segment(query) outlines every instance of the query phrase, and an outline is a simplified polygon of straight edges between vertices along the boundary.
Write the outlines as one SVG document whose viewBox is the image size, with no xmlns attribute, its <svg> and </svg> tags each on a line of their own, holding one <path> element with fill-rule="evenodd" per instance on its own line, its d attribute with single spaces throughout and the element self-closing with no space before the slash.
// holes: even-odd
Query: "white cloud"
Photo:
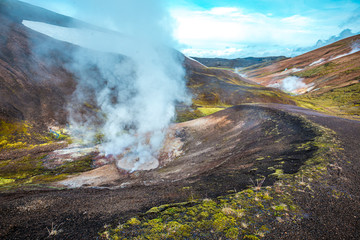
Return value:
<svg viewBox="0 0 360 240">
<path fill-rule="evenodd" d="M 276 17 L 271 14 L 251 13 L 246 13 L 244 9 L 233 7 L 218 7 L 207 10 L 191 10 L 184 8 L 176 8 L 172 10 L 172 16 L 177 20 L 177 27 L 174 33 L 179 42 L 185 46 L 183 52 L 186 54 L 190 52 L 193 56 L 208 55 L 219 56 L 223 51 L 225 57 L 232 53 L 245 53 L 244 49 L 248 46 L 256 45 L 262 48 L 266 46 L 281 46 L 283 49 L 282 53 L 292 53 L 285 48 L 294 49 L 313 45 L 316 41 L 329 33 L 329 28 L 333 30 L 337 28 L 337 26 L 322 28 L 319 24 L 318 20 L 308 16 L 296 15 L 282 18 Z"/>
<path fill-rule="evenodd" d="M 298 15 L 295 15 L 281 19 L 281 23 L 282 22 L 292 27 L 306 27 L 311 25 L 313 21 L 310 18 Z"/>
<path fill-rule="evenodd" d="M 209 12 L 210 14 L 215 15 L 221 15 L 219 16 L 226 15 L 235 16 L 239 14 L 239 9 L 235 7 L 214 7 L 216 8 L 212 8 Z"/>
<path fill-rule="evenodd" d="M 183 52 L 185 55 L 190 56 L 207 57 L 211 56 L 212 57 L 228 57 L 230 58 L 234 56 L 242 54 L 243 51 L 244 50 L 235 48 L 217 49 L 208 50 L 204 49 L 194 49 L 188 48 L 190 49 L 184 49 Z"/>
</svg>

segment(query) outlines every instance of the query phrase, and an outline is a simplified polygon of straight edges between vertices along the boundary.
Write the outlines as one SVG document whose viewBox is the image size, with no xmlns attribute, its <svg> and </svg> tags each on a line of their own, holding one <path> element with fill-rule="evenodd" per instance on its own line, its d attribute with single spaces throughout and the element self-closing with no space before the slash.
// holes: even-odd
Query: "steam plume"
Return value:
<svg viewBox="0 0 360 240">
<path fill-rule="evenodd" d="M 89 56 L 89 51 L 80 50 L 75 55 L 76 62 L 69 67 L 78 75 L 78 85 L 69 108 L 72 131 L 77 135 L 93 139 L 100 131 L 104 136 L 100 149 L 104 154 L 116 156 L 123 154 L 117 161 L 118 166 L 127 170 L 150 169 L 158 166 L 157 155 L 162 145 L 166 129 L 175 115 L 175 103 L 180 102 L 188 102 L 181 59 L 177 53 L 170 48 L 174 43 L 171 34 L 171 22 L 163 1 L 155 0 L 112 0 L 106 1 L 94 0 L 90 1 L 78 0 L 75 6 L 81 10 L 81 18 L 87 21 L 89 16 L 98 24 L 117 31 L 122 34 L 109 33 L 99 36 L 95 34 L 90 37 L 83 36 L 80 42 L 95 49 L 103 50 L 111 48 L 111 52 L 123 54 L 123 56 L 93 52 Z M 78 106 L 86 104 L 90 107 L 80 113 Z M 94 109 L 96 105 L 100 109 Z"/>
</svg>

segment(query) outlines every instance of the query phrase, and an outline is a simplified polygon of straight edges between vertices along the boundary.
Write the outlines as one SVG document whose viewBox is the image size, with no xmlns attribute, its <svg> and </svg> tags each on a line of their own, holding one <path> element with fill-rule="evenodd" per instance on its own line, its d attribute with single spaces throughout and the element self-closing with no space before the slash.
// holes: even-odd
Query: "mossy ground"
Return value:
<svg viewBox="0 0 360 240">
<path fill-rule="evenodd" d="M 21 149 L 25 148 L 30 149 L 42 144 L 48 144 L 53 142 L 56 140 L 64 140 L 68 138 L 68 136 L 58 131 L 56 136 L 49 132 L 40 132 L 36 130 L 33 125 L 27 122 L 9 122 L 0 120 L 0 152 L 7 150 Z"/>
<path fill-rule="evenodd" d="M 307 70 L 301 71 L 297 73 L 293 73 L 292 75 L 303 78 L 314 77 L 318 77 L 326 75 L 333 72 L 338 71 L 338 65 L 332 62 L 329 62 L 322 65 L 315 67 L 313 67 Z"/>
<path fill-rule="evenodd" d="M 316 94 L 316 92 L 298 96 L 294 98 L 299 106 L 323 112 L 330 114 L 339 116 L 344 117 L 348 117 L 356 119 L 360 119 L 360 83 L 348 86 L 334 89 L 322 94 Z"/>
<path fill-rule="evenodd" d="M 177 113 L 177 117 L 176 122 L 183 122 L 207 116 L 217 112 L 225 109 L 232 106 L 230 106 L 223 104 L 219 105 L 203 105 L 205 106 L 197 105 L 193 105 L 192 108 L 189 108 L 185 110 L 179 111 Z"/>
<path fill-rule="evenodd" d="M 333 132 L 320 126 L 316 125 L 304 119 L 310 125 L 315 128 L 319 135 L 313 140 L 296 147 L 300 150 L 316 147 L 317 151 L 312 157 L 308 159 L 298 172 L 291 174 L 285 174 L 280 171 L 274 171 L 278 180 L 272 186 L 262 187 L 263 181 L 259 180 L 246 190 L 222 196 L 212 199 L 190 199 L 192 201 L 175 204 L 164 205 L 152 208 L 144 214 L 133 217 L 113 228 L 107 226 L 101 234 L 102 239 L 259 239 L 266 238 L 266 234 L 270 232 L 274 223 L 291 222 L 299 221 L 304 217 L 304 213 L 294 198 L 295 193 L 312 193 L 314 184 L 327 184 L 324 177 L 327 173 L 327 167 L 331 161 L 331 156 L 339 151 Z"/>
<path fill-rule="evenodd" d="M 48 169 L 43 166 L 43 161 L 44 163 L 47 154 L 35 156 L 30 154 L 26 156 L 18 159 L 3 161 L 1 161 L 0 170 L 0 190 L 10 190 L 18 188 L 28 188 L 46 186 L 44 184 L 65 179 L 69 174 L 73 174 L 90 170 L 92 169 L 92 157 L 88 156 L 73 162 L 68 162 L 54 169 Z"/>
<path fill-rule="evenodd" d="M 36 130 L 32 125 L 26 122 L 11 122 L 0 121 L 0 190 L 11 190 L 19 188 L 30 188 L 46 184 L 55 181 L 65 179 L 67 175 L 90 170 L 92 163 L 92 156 L 87 156 L 72 162 L 68 162 L 54 169 L 48 169 L 43 166 L 43 162 L 46 161 L 47 154 L 65 144 L 63 140 L 69 140 L 69 136 L 62 134 L 62 131 L 57 131 L 58 135 L 53 134 Z"/>
</svg>

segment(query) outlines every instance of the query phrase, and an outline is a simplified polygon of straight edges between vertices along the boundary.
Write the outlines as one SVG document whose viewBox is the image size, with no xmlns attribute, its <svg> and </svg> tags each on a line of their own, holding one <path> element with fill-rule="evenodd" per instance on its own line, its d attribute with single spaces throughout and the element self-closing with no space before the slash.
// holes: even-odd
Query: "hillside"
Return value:
<svg viewBox="0 0 360 240">
<path fill-rule="evenodd" d="M 256 82 L 265 86 L 274 87 L 296 94 L 301 94 L 296 98 L 299 105 L 332 114 L 359 118 L 360 114 L 359 101 L 360 97 L 359 93 L 360 85 L 360 50 L 360 35 L 356 35 L 296 57 L 278 62 L 266 67 L 244 70 L 244 72 L 248 78 Z"/>
<path fill-rule="evenodd" d="M 192 94 L 193 96 L 193 104 L 190 111 L 186 108 L 184 112 L 180 107 L 178 113 L 178 120 L 182 121 L 189 120 L 221 110 L 227 107 L 244 103 L 274 103 L 295 104 L 291 97 L 279 90 L 262 86 L 254 82 L 244 78 L 230 70 L 209 68 L 204 66 L 186 57 L 184 63 L 186 70 L 187 86 Z"/>
<path fill-rule="evenodd" d="M 359 78 L 359 71 L 357 71 L 359 67 L 359 61 L 358 60 L 360 55 L 359 51 L 360 35 L 357 35 L 312 51 L 302 55 L 275 63 L 269 66 L 245 72 L 248 77 L 254 81 L 267 86 L 275 84 L 281 84 L 282 80 L 290 76 L 294 76 L 302 78 L 303 83 L 309 86 L 305 89 L 297 89 L 296 91 L 300 93 L 317 91 L 319 94 L 322 93 L 327 92 L 335 88 L 347 86 L 358 82 Z"/>
<path fill-rule="evenodd" d="M 249 78 L 263 85 L 271 85 L 277 83 L 281 84 L 281 81 L 287 77 L 292 76 L 303 78 L 303 82 L 308 86 L 312 86 L 310 90 L 298 89 L 299 94 L 309 91 L 318 91 L 319 93 L 323 93 L 335 88 L 347 86 L 356 83 L 359 77 L 358 74 L 358 63 L 357 59 L 359 58 L 358 42 L 360 41 L 360 35 L 356 35 L 310 52 L 293 58 L 284 60 L 266 67 L 248 71 L 244 70 Z"/>
</svg>

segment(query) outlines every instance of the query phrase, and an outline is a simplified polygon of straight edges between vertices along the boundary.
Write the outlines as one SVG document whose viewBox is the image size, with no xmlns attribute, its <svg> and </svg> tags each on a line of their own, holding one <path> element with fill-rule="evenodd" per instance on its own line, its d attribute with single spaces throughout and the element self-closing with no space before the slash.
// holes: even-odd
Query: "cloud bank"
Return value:
<svg viewBox="0 0 360 240">
<path fill-rule="evenodd" d="M 295 56 L 303 53 L 316 43 L 320 39 L 329 39 L 329 34 L 342 31 L 338 23 L 345 20 L 347 15 L 343 14 L 335 15 L 330 11 L 316 11 L 312 14 L 305 14 L 302 12 L 288 16 L 281 16 L 270 13 L 250 12 L 240 7 L 216 7 L 209 9 L 197 9 L 179 8 L 173 9 L 171 13 L 177 21 L 178 26 L 174 36 L 183 44 L 182 51 L 186 54 L 191 56 L 206 57 L 221 57 L 232 58 L 254 56 L 258 57 L 276 55 Z M 353 5 L 339 9 L 339 12 L 346 11 L 343 9 L 350 9 Z M 349 32 L 344 30 L 340 37 L 345 37 Z M 360 27 L 354 27 L 353 30 L 359 31 Z M 325 40 L 323 44 L 328 44 Z"/>
</svg>

